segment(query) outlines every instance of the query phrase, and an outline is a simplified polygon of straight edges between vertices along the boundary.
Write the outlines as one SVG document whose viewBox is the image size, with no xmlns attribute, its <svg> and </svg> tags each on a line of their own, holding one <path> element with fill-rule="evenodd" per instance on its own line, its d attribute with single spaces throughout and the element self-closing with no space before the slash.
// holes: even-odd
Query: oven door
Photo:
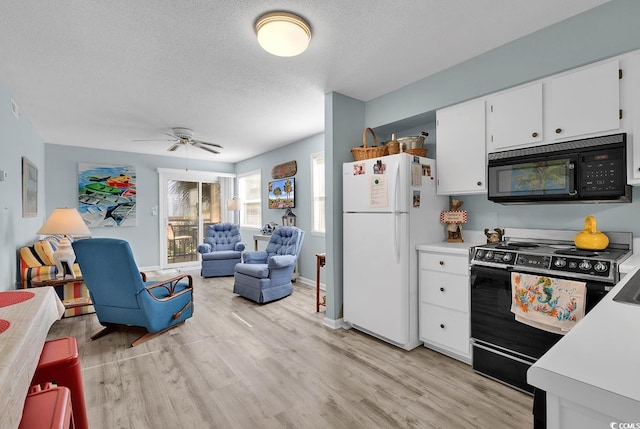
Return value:
<svg viewBox="0 0 640 429">
<path fill-rule="evenodd" d="M 527 274 L 526 270 L 506 268 L 495 268 L 472 265 L 471 270 L 471 338 L 532 358 L 536 360 L 549 350 L 562 336 L 557 334 L 545 331 L 516 321 L 515 316 L 511 311 L 511 272 L 515 271 Z M 587 281 L 585 312 L 588 313 L 606 294 L 614 286 L 607 283 L 591 281 Z M 559 276 L 549 276 L 556 278 L 567 278 Z M 538 275 L 541 273 L 530 273 Z"/>
<path fill-rule="evenodd" d="M 525 158 L 517 160 L 510 160 L 490 161 L 488 165 L 488 200 L 500 203 L 511 203 L 541 201 L 565 201 L 578 198 L 578 192 L 576 188 L 577 168 L 577 159 L 573 156 Z"/>
<path fill-rule="evenodd" d="M 516 321 L 515 316 L 511 311 L 511 270 L 478 266 L 474 265 L 471 269 L 471 338 L 529 358 L 535 361 L 554 345 L 562 336 L 558 334 L 548 332 Z"/>
</svg>

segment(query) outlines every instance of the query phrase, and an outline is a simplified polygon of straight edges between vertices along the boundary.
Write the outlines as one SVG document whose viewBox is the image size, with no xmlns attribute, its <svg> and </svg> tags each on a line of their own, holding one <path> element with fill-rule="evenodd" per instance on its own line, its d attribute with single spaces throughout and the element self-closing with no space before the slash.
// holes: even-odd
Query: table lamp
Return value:
<svg viewBox="0 0 640 429">
<path fill-rule="evenodd" d="M 235 212 L 238 212 L 240 209 L 240 199 L 236 196 L 235 196 L 231 199 L 227 200 L 227 210 L 230 211 L 234 212 L 233 215 L 233 222 L 235 223 L 236 221 L 235 216 Z"/>
<path fill-rule="evenodd" d="M 54 262 L 57 268 L 57 272 L 56 277 L 65 277 L 67 273 L 70 274 L 71 278 L 75 278 L 75 274 L 72 268 L 76 258 L 68 236 L 73 235 L 90 235 L 90 231 L 76 208 L 56 208 L 37 232 L 42 235 L 64 235 L 53 255 Z"/>
</svg>

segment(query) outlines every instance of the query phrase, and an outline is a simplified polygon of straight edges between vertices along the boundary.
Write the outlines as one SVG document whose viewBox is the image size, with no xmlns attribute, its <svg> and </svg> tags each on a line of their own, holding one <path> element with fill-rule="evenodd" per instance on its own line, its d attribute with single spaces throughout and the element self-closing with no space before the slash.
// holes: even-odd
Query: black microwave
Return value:
<svg viewBox="0 0 640 429">
<path fill-rule="evenodd" d="M 631 202 L 631 187 L 627 185 L 626 140 L 626 133 L 617 134 L 492 153 L 488 153 L 488 200 L 503 204 L 590 202 Z"/>
</svg>

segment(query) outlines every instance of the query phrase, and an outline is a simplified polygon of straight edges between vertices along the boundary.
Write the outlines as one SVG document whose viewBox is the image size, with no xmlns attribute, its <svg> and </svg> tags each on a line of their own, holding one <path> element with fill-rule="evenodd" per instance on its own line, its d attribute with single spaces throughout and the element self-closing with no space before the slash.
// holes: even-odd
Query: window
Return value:
<svg viewBox="0 0 640 429">
<path fill-rule="evenodd" d="M 240 223 L 241 227 L 249 227 L 262 228 L 262 223 L 261 210 L 262 206 L 261 197 L 261 172 L 259 170 L 251 172 L 238 176 L 238 194 L 241 202 L 240 217 Z"/>
<path fill-rule="evenodd" d="M 311 155 L 312 185 L 312 233 L 316 233 L 325 234 L 325 173 L 324 152 L 322 152 Z"/>
</svg>

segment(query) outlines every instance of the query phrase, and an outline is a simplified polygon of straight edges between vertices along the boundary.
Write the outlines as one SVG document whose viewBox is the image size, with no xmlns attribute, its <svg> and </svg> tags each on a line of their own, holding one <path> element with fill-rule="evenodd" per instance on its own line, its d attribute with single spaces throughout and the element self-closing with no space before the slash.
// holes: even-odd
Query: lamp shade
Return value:
<svg viewBox="0 0 640 429">
<path fill-rule="evenodd" d="M 240 208 L 240 201 L 238 198 L 235 198 L 227 200 L 227 210 L 232 211 L 238 211 Z"/>
<path fill-rule="evenodd" d="M 311 38 L 311 31 L 309 25 L 300 17 L 290 13 L 284 12 L 274 12 L 263 15 L 256 21 L 255 28 L 258 41 L 261 47 L 266 51 L 274 55 L 284 57 L 289 57 L 299 55 L 307 49 Z"/>
<path fill-rule="evenodd" d="M 90 235 L 90 231 L 76 208 L 56 208 L 37 232 L 38 234 L 47 235 Z"/>
</svg>

